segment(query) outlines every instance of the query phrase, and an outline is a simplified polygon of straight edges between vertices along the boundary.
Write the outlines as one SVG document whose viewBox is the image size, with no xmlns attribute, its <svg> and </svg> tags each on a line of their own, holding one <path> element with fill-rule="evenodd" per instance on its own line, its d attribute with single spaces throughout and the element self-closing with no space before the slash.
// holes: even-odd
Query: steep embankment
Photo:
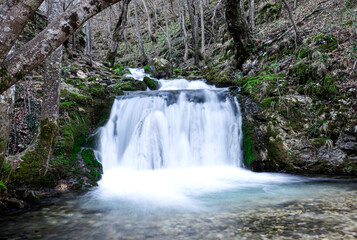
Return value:
<svg viewBox="0 0 357 240">
<path fill-rule="evenodd" d="M 356 2 L 347 1 L 345 6 L 337 12 L 335 8 L 342 8 L 331 1 L 310 1 L 299 3 L 294 12 L 300 32 L 299 41 L 295 44 L 293 31 L 286 11 L 278 4 L 265 3 L 259 6 L 258 23 L 255 35 L 259 51 L 252 55 L 244 64 L 242 71 L 231 71 L 228 75 L 231 82 L 223 81 L 223 84 L 241 86 L 241 92 L 239 97 L 244 113 L 244 148 L 246 164 L 255 171 L 277 171 L 301 173 L 317 173 L 357 175 L 357 80 L 356 61 L 357 57 L 356 26 Z M 213 83 L 220 83 L 222 78 L 207 78 Z"/>
</svg>

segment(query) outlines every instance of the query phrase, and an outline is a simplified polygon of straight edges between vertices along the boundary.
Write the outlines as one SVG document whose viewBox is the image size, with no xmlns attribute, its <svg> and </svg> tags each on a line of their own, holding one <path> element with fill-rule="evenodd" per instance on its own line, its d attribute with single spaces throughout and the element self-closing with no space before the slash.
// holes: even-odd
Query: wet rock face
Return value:
<svg viewBox="0 0 357 240">
<path fill-rule="evenodd" d="M 336 175 L 340 174 L 345 175 L 357 175 L 357 132 L 344 132 L 343 129 L 338 128 L 339 134 L 337 140 L 322 138 L 313 138 L 304 135 L 304 129 L 296 130 L 292 130 L 290 124 L 287 120 L 276 115 L 272 112 L 262 108 L 249 97 L 245 95 L 239 97 L 243 118 L 244 145 L 245 163 L 252 171 L 276 171 L 294 173 L 329 174 Z"/>
<path fill-rule="evenodd" d="M 355 133 L 353 134 L 341 133 L 336 144 L 339 148 L 343 150 L 352 154 L 357 154 L 357 134 Z"/>
<path fill-rule="evenodd" d="M 154 78 L 168 78 L 172 77 L 173 74 L 173 70 L 172 66 L 168 60 L 161 58 L 154 58 L 150 63 L 150 69 Z"/>
</svg>

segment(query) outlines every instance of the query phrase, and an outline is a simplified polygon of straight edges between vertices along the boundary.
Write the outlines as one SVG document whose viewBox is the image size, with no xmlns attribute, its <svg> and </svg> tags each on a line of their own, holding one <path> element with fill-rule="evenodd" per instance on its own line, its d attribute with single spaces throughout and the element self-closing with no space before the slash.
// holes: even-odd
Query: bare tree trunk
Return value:
<svg viewBox="0 0 357 240">
<path fill-rule="evenodd" d="M 152 26 L 151 22 L 151 18 L 146 4 L 145 0 L 142 0 L 145 11 L 147 16 L 148 22 L 148 29 L 150 37 L 152 41 L 152 42 L 156 43 L 156 39 L 153 34 L 152 31 L 151 25 Z"/>
<path fill-rule="evenodd" d="M 109 47 L 109 45 L 112 37 L 111 34 L 111 23 L 110 8 L 106 8 L 108 9 L 104 10 L 106 18 L 107 33 L 107 37 L 108 41 L 107 42 Z"/>
<path fill-rule="evenodd" d="M 200 7 L 201 23 L 201 52 L 204 59 L 205 59 L 205 30 L 204 17 L 203 0 L 199 0 L 200 2 Z"/>
<path fill-rule="evenodd" d="M 89 58 L 90 61 L 90 65 L 92 65 L 92 32 L 91 23 L 91 19 L 90 19 L 86 22 L 85 26 L 85 30 L 86 34 L 85 39 L 86 37 L 86 46 L 85 48 L 86 54 Z"/>
<path fill-rule="evenodd" d="M 294 9 L 296 9 L 297 5 L 297 0 L 294 0 Z"/>
<path fill-rule="evenodd" d="M 250 22 L 251 29 L 254 30 L 255 26 L 255 19 L 254 15 L 255 11 L 254 1 L 256 0 L 250 0 L 249 10 Z"/>
<path fill-rule="evenodd" d="M 115 60 L 120 41 L 121 41 L 124 35 L 124 32 L 127 21 L 127 18 L 128 6 L 131 0 L 124 0 L 123 4 L 122 5 L 122 10 L 112 36 L 112 38 L 106 58 L 106 61 L 109 65 L 109 67 L 113 67 L 115 63 Z"/>
<path fill-rule="evenodd" d="M 215 7 L 213 12 L 212 21 L 212 32 L 215 45 L 216 43 L 215 31 L 216 21 L 215 22 L 216 13 L 217 9 L 220 4 L 221 4 L 222 0 L 220 0 Z"/>
<path fill-rule="evenodd" d="M 170 43 L 169 29 L 168 22 L 167 13 L 166 0 L 163 0 L 164 10 L 165 21 L 166 27 L 166 37 L 169 50 L 169 59 L 171 63 L 172 54 L 171 41 Z"/>
<path fill-rule="evenodd" d="M 157 7 L 154 1 L 150 0 L 150 2 L 153 6 L 154 10 L 155 21 L 157 29 L 159 26 L 158 18 L 157 11 Z"/>
<path fill-rule="evenodd" d="M 18 157 L 25 162 L 38 170 L 38 176 L 44 176 L 47 172 L 49 161 L 52 155 L 58 134 L 58 125 L 57 120 L 59 116 L 60 82 L 61 84 L 62 51 L 63 53 L 62 46 L 60 46 L 45 60 L 45 71 L 43 89 L 43 98 L 41 112 L 41 120 L 36 135 L 35 141 L 22 153 Z M 63 4 L 61 0 L 46 0 L 48 16 L 49 21 L 53 20 L 63 12 Z M 36 177 L 35 174 L 31 177 Z"/>
<path fill-rule="evenodd" d="M 185 47 L 184 56 L 184 61 L 187 61 L 188 59 L 188 52 L 189 48 L 188 43 L 188 37 L 186 29 L 185 12 L 185 2 L 182 0 L 178 0 L 178 6 L 180 18 L 181 26 L 182 32 L 183 30 L 184 43 Z"/>
<path fill-rule="evenodd" d="M 178 18 L 177 17 L 175 13 L 174 8 L 173 1 L 175 0 L 169 0 L 170 8 L 169 6 L 170 12 L 171 12 L 174 19 Z"/>
<path fill-rule="evenodd" d="M 140 30 L 139 20 L 138 18 L 137 9 L 136 0 L 134 0 L 134 8 L 136 24 L 137 34 L 138 39 L 140 48 L 142 52 L 142 56 L 143 56 L 145 63 L 148 59 L 146 55 L 144 47 L 142 41 Z"/>
<path fill-rule="evenodd" d="M 195 51 L 194 64 L 197 66 L 199 66 L 199 61 L 198 48 L 197 25 L 195 19 L 193 7 L 192 3 L 193 4 L 192 0 L 187 0 L 188 9 L 191 26 L 192 40 L 193 38 L 194 46 L 194 53 Z"/>
<path fill-rule="evenodd" d="M 8 0 L 6 1 L 1 1 L 0 4 L 0 63 L 2 63 L 14 44 L 21 33 L 23 29 L 32 16 L 42 3 L 45 0 L 26 0 L 20 1 Z"/>
<path fill-rule="evenodd" d="M 284 3 L 288 11 L 291 22 L 292 22 L 295 33 L 295 45 L 297 45 L 299 35 L 298 32 L 295 20 L 290 7 L 286 1 L 287 0 L 283 0 Z"/>
<path fill-rule="evenodd" d="M 249 57 L 254 47 L 254 44 L 251 38 L 250 33 L 249 27 L 244 19 L 243 12 L 241 8 L 240 1 L 242 0 L 226 0 L 226 18 L 228 26 L 228 29 L 235 42 L 236 53 L 237 67 L 241 68 L 246 59 Z"/>
<path fill-rule="evenodd" d="M 0 178 L 1 176 L 2 168 L 5 161 L 6 157 L 7 144 L 10 132 L 12 114 L 14 105 L 15 91 L 15 85 L 0 95 L 0 149 Z"/>
<path fill-rule="evenodd" d="M 4 60 L 0 59 L 3 63 L 0 67 L 0 94 L 20 80 L 22 80 L 24 75 L 42 63 L 50 54 L 67 40 L 83 23 L 96 14 L 120 0 L 99 0 L 95 1 L 87 0 L 82 0 L 65 11 L 62 15 L 57 18 L 40 33 L 30 41 L 10 55 Z M 6 50 L 9 43 L 0 41 L 0 47 Z M 18 24 L 15 20 L 9 26 L 11 30 L 13 26 L 19 24 L 24 20 L 20 19 Z M 0 30 L 0 39 L 3 39 L 2 33 Z M 6 37 L 7 41 L 12 41 L 7 38 Z"/>
</svg>

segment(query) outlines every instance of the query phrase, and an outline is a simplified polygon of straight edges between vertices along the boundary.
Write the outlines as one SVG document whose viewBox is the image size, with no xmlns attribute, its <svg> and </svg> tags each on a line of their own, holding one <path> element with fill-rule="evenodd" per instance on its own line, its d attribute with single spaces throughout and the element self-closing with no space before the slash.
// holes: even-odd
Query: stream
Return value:
<svg viewBox="0 0 357 240">
<path fill-rule="evenodd" d="M 127 92 L 124 96 L 118 96 L 115 101 L 107 124 L 100 129 L 100 138 L 96 155 L 103 165 L 104 173 L 97 187 L 86 193 L 67 194 L 50 205 L 24 213 L 0 218 L 0 239 L 321 239 L 355 239 L 357 235 L 357 179 L 343 179 L 319 177 L 306 177 L 277 173 L 255 173 L 245 168 L 243 162 L 242 144 L 243 138 L 241 113 L 238 101 L 230 95 L 228 89 L 211 86 L 200 80 L 173 79 L 171 80 L 158 80 L 161 88 L 156 91 Z M 146 75 L 143 69 L 130 69 L 130 76 L 141 82 Z"/>
</svg>

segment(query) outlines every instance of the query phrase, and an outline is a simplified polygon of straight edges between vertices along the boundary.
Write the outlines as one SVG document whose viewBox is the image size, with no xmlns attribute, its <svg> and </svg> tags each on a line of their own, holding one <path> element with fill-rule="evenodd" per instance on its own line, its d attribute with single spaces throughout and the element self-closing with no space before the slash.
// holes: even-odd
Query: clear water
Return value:
<svg viewBox="0 0 357 240">
<path fill-rule="evenodd" d="M 317 201 L 324 200 L 329 201 L 339 196 L 357 192 L 356 182 L 303 177 L 274 173 L 254 173 L 244 168 L 241 149 L 242 145 L 241 116 L 238 102 L 227 95 L 226 90 L 207 85 L 202 81 L 188 81 L 184 79 L 174 80 L 159 80 L 161 87 L 159 91 L 150 91 L 131 93 L 116 99 L 108 123 L 102 128 L 98 154 L 104 168 L 104 173 L 98 187 L 85 194 L 68 195 L 47 207 L 19 215 L 0 218 L 0 238 L 53 239 L 218 239 L 239 239 L 239 232 L 232 230 L 223 230 L 240 226 L 248 211 L 254 211 L 258 214 L 266 208 L 279 208 L 284 204 L 296 202 L 313 204 Z M 140 69 L 130 69 L 134 78 L 141 80 L 146 74 Z"/>
</svg>

